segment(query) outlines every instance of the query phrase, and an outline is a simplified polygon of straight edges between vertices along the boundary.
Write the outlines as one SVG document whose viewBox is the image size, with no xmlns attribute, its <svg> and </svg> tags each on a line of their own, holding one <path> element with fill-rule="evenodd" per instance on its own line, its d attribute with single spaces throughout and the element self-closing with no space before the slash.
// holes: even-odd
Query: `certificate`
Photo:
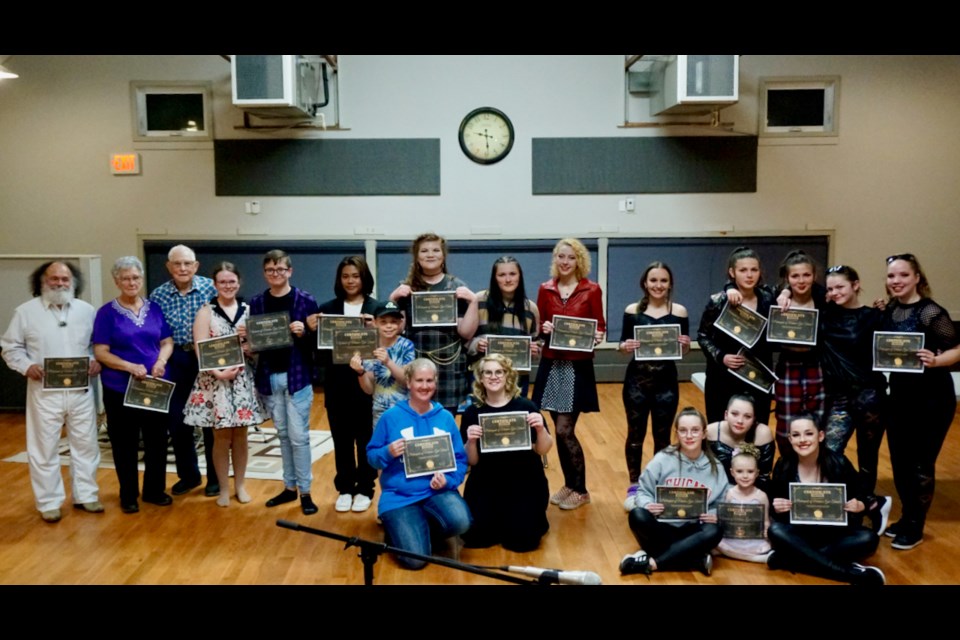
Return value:
<svg viewBox="0 0 960 640">
<path fill-rule="evenodd" d="M 847 513 L 843 508 L 847 500 L 846 493 L 846 485 L 841 483 L 790 483 L 789 490 L 791 503 L 790 524 L 811 524 L 841 526 L 847 525 Z"/>
<path fill-rule="evenodd" d="M 250 344 L 252 351 L 256 352 L 293 346 L 293 338 L 289 328 L 290 322 L 289 315 L 286 311 L 249 316 L 246 322 L 247 332 L 247 339 Z"/>
<path fill-rule="evenodd" d="M 415 292 L 411 293 L 412 327 L 435 326 L 457 326 L 458 316 L 458 305 L 455 291 L 447 291 L 437 292 L 428 291 L 424 292 Z"/>
<path fill-rule="evenodd" d="M 348 364 L 355 355 L 359 355 L 363 359 L 373 359 L 373 351 L 378 347 L 378 334 L 376 328 L 361 328 L 333 330 L 333 341 L 332 360 L 334 364 Z"/>
<path fill-rule="evenodd" d="M 726 369 L 729 373 L 766 394 L 771 394 L 773 391 L 773 385 L 779 379 L 764 363 L 754 357 L 748 350 L 741 348 L 741 350 L 737 353 L 745 358 L 745 364 L 741 367 L 737 369 Z"/>
<path fill-rule="evenodd" d="M 124 406 L 164 413 L 168 413 L 170 401 L 176 384 L 166 380 L 149 376 L 139 381 L 130 375 L 124 399 Z"/>
<path fill-rule="evenodd" d="M 528 412 L 507 412 L 480 414 L 479 423 L 483 430 L 480 442 L 482 453 L 489 453 L 531 449 L 531 428 L 527 421 Z"/>
<path fill-rule="evenodd" d="M 819 310 L 815 309 L 793 308 L 786 310 L 774 305 L 770 309 L 767 330 L 767 341 L 797 345 L 816 346 Z"/>
<path fill-rule="evenodd" d="M 239 336 L 234 334 L 227 336 L 207 339 L 196 343 L 199 366 L 199 371 L 205 371 L 242 366 L 245 362 Z"/>
<path fill-rule="evenodd" d="M 86 356 L 78 357 L 44 358 L 43 369 L 43 390 L 72 390 L 89 388 L 89 374 L 90 358 Z"/>
<path fill-rule="evenodd" d="M 675 487 L 662 485 L 656 487 L 656 502 L 664 505 L 664 512 L 657 518 L 662 521 L 681 521 L 698 520 L 700 515 L 707 512 L 707 487 Z"/>
<path fill-rule="evenodd" d="M 432 475 L 437 472 L 448 472 L 456 470 L 456 463 L 450 433 L 412 438 L 405 440 L 405 450 L 403 455 L 405 476 L 410 478 L 428 475 Z"/>
<path fill-rule="evenodd" d="M 680 324 L 665 324 L 663 325 L 642 325 L 634 327 L 634 339 L 640 342 L 640 346 L 634 351 L 634 360 L 643 361 L 670 360 L 682 360 L 681 346 L 679 342 L 680 330 Z"/>
<path fill-rule="evenodd" d="M 728 302 L 713 325 L 745 346 L 749 348 L 754 346 L 761 336 L 767 322 L 766 318 L 744 305 L 732 306 Z"/>
<path fill-rule="evenodd" d="M 596 333 L 598 324 L 596 319 L 583 318 L 559 315 L 554 315 L 552 320 L 554 328 L 551 334 L 550 349 L 591 352 L 594 350 Z"/>
<path fill-rule="evenodd" d="M 717 510 L 719 522 L 722 529 L 724 538 L 739 539 L 763 539 L 765 535 L 765 504 L 749 504 L 720 502 Z"/>
<path fill-rule="evenodd" d="M 924 333 L 902 332 L 890 332 L 876 331 L 874 335 L 873 350 L 874 354 L 873 371 L 920 373 L 924 372 L 924 366 L 916 352 L 924 348 L 925 338 Z"/>
<path fill-rule="evenodd" d="M 509 358 L 515 371 L 531 371 L 531 336 L 514 336 L 488 335 L 487 353 L 497 353 Z"/>
<path fill-rule="evenodd" d="M 322 314 L 319 319 L 317 335 L 318 339 L 317 348 L 324 350 L 329 350 L 334 348 L 334 341 L 333 334 L 334 330 L 355 329 L 364 328 L 363 318 L 359 316 L 351 316 L 328 314 Z"/>
</svg>

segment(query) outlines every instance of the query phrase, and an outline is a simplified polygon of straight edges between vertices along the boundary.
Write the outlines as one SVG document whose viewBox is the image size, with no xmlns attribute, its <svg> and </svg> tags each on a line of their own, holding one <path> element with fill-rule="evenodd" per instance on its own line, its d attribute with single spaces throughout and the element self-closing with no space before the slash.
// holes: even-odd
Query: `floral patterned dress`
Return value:
<svg viewBox="0 0 960 640">
<path fill-rule="evenodd" d="M 247 427 L 260 424 L 265 421 L 265 412 L 254 386 L 253 369 L 248 361 L 241 372 L 233 381 L 216 379 L 212 373 L 204 371 L 199 373 L 184 410 L 184 423 L 193 426 L 221 428 Z M 211 305 L 210 337 L 219 337 L 236 333 L 235 326 L 243 324 L 248 314 L 248 305 L 240 301 L 236 323 L 231 323 L 217 306 L 215 298 Z"/>
</svg>

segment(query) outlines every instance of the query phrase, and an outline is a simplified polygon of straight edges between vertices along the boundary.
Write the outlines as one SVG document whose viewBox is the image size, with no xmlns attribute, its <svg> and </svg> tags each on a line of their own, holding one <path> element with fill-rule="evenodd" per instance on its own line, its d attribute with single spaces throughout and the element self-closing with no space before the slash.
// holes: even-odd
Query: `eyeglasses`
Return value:
<svg viewBox="0 0 960 640">
<path fill-rule="evenodd" d="M 265 268 L 263 272 L 267 275 L 283 275 L 290 269 L 285 267 L 278 267 L 276 268 Z"/>
<path fill-rule="evenodd" d="M 505 376 L 505 371 L 501 369 L 499 370 L 493 370 L 495 371 L 485 370 L 481 371 L 482 377 L 487 378 L 500 378 Z"/>
<path fill-rule="evenodd" d="M 889 264 L 897 260 L 902 260 L 907 261 L 912 263 L 916 263 L 917 261 L 916 257 L 910 253 L 906 253 L 904 254 L 898 254 L 892 255 L 886 258 L 886 264 L 890 265 Z"/>
</svg>

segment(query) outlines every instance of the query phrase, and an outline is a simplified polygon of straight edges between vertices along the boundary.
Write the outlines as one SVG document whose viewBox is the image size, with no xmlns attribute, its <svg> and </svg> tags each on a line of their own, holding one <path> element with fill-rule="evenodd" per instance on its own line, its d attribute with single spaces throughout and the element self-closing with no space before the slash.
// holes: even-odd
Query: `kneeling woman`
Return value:
<svg viewBox="0 0 960 640">
<path fill-rule="evenodd" d="M 884 574 L 878 568 L 860 565 L 855 561 L 871 555 L 876 551 L 880 539 L 875 533 L 861 524 L 865 508 L 864 497 L 858 488 L 857 473 L 847 458 L 821 445 L 826 434 L 811 414 L 801 414 L 791 422 L 788 435 L 792 450 L 779 459 L 773 473 L 772 488 L 774 521 L 767 532 L 774 552 L 768 557 L 768 565 L 773 569 L 781 568 L 854 584 L 885 584 Z M 849 523 L 845 526 L 790 524 L 791 503 L 788 485 L 795 482 L 806 483 L 841 483 L 846 485 L 847 502 L 843 505 Z"/>
<path fill-rule="evenodd" d="M 542 458 L 552 447 L 553 439 L 545 427 L 544 419 L 532 402 L 521 395 L 517 384 L 518 374 L 513 368 L 511 360 L 500 354 L 488 354 L 475 363 L 474 402 L 465 412 L 462 420 L 468 461 L 472 468 L 463 493 L 474 519 L 471 529 L 464 537 L 465 547 L 487 547 L 500 543 L 506 549 L 517 552 L 525 552 L 535 550 L 549 527 L 546 513 L 549 497 L 548 483 L 543 470 Z M 483 432 L 480 422 L 480 415 L 500 412 L 526 412 L 526 420 L 530 427 L 532 449 L 485 453 L 480 442 Z"/>
<path fill-rule="evenodd" d="M 437 367 L 430 359 L 417 358 L 404 369 L 410 398 L 399 402 L 383 414 L 377 424 L 366 450 L 368 461 L 373 467 L 380 470 L 381 495 L 378 506 L 378 514 L 385 528 L 388 544 L 420 555 L 431 555 L 433 539 L 441 540 L 460 535 L 469 529 L 471 522 L 469 509 L 457 490 L 466 475 L 467 460 L 460 434 L 452 415 L 432 399 L 437 388 Z M 440 435 L 447 433 L 451 435 L 456 465 L 456 471 L 435 473 L 431 476 L 406 477 L 403 462 L 406 440 L 420 436 Z M 412 558 L 398 557 L 401 566 L 410 569 L 421 569 L 427 563 Z"/>
<path fill-rule="evenodd" d="M 642 550 L 624 557 L 620 565 L 620 574 L 643 573 L 649 575 L 653 570 L 699 570 L 709 576 L 712 569 L 711 551 L 722 540 L 722 531 L 717 522 L 716 506 L 728 488 L 727 475 L 709 448 L 705 446 L 706 420 L 700 412 L 692 407 L 686 407 L 678 414 L 674 426 L 678 443 L 657 452 L 640 477 L 639 489 L 634 498 L 634 506 L 629 515 L 630 527 Z M 661 522 L 659 518 L 665 509 L 664 504 L 656 502 L 656 486 L 681 487 L 702 487 L 707 489 L 707 512 L 700 515 L 699 520 L 676 522 Z"/>
</svg>

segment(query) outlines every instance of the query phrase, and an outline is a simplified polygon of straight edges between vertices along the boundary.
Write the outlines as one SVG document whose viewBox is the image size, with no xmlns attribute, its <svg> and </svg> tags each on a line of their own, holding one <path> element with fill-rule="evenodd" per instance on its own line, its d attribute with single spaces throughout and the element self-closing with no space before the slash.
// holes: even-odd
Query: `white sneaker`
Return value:
<svg viewBox="0 0 960 640">
<path fill-rule="evenodd" d="M 353 497 L 349 494 L 340 494 L 335 504 L 335 510 L 338 512 L 346 512 L 350 511 L 353 501 Z"/>
<path fill-rule="evenodd" d="M 353 512 L 363 512 L 370 508 L 372 502 L 371 498 L 361 494 L 357 494 L 353 496 L 352 509 Z"/>
</svg>

